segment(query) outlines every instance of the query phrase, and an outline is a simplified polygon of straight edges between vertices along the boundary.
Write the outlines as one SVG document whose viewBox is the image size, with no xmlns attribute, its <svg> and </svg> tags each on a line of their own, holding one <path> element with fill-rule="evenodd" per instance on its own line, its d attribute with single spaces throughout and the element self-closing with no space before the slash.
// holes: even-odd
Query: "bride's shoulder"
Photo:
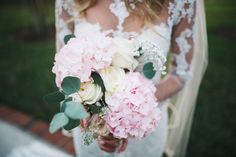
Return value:
<svg viewBox="0 0 236 157">
<path fill-rule="evenodd" d="M 56 0 L 56 9 L 60 12 L 64 11 L 68 13 L 68 14 L 72 16 L 74 11 L 75 4 L 76 4 L 75 0 Z"/>
<path fill-rule="evenodd" d="M 181 20 L 182 19 L 186 17 L 188 17 L 189 21 L 192 21 L 190 20 L 194 15 L 194 7 L 196 0 L 169 0 L 169 8 L 168 6 L 169 11 L 169 15 L 170 19 L 172 19 L 173 24 L 178 24 Z"/>
<path fill-rule="evenodd" d="M 195 2 L 197 0 L 169 0 L 169 2 L 175 5 L 180 6 L 181 6 L 185 4 L 190 4 Z"/>
<path fill-rule="evenodd" d="M 71 6 L 76 4 L 76 0 L 56 0 L 56 2 L 64 6 Z"/>
</svg>

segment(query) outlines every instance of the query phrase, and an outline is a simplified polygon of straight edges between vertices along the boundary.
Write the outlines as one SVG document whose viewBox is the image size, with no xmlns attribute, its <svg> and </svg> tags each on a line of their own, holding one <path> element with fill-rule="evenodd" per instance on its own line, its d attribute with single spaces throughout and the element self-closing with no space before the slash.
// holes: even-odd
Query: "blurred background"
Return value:
<svg viewBox="0 0 236 157">
<path fill-rule="evenodd" d="M 55 52 L 54 29 L 54 0 L 1 0 L 0 5 L 0 105 L 4 105 L 32 116 L 33 118 L 48 122 L 53 114 L 58 110 L 57 106 L 47 105 L 42 100 L 43 95 L 56 89 L 54 81 L 54 76 L 51 72 Z M 236 25 L 236 0 L 205 0 L 206 5 L 207 25 L 209 45 L 209 63 L 208 68 L 200 89 L 194 121 L 187 153 L 187 157 L 236 157 L 236 115 Z"/>
</svg>

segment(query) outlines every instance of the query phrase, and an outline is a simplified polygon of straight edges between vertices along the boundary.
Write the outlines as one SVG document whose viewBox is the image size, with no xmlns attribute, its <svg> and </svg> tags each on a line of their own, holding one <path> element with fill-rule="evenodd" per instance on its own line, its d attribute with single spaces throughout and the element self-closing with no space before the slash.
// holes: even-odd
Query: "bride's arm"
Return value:
<svg viewBox="0 0 236 157">
<path fill-rule="evenodd" d="M 181 11 L 177 9 L 177 11 L 181 13 L 176 17 L 175 18 L 175 24 L 173 28 L 172 34 L 171 47 L 170 51 L 172 52 L 173 59 L 171 69 L 169 73 L 161 82 L 157 87 L 157 91 L 156 94 L 158 101 L 162 101 L 174 95 L 183 88 L 185 84 L 191 76 L 191 74 L 189 70 L 191 62 L 193 55 L 193 50 L 194 46 L 193 35 L 194 30 L 193 30 L 195 19 L 195 10 L 196 6 L 195 2 L 191 2 L 193 3 L 185 3 Z"/>
<path fill-rule="evenodd" d="M 74 29 L 73 16 L 74 12 L 73 11 L 74 5 L 74 1 L 72 0 L 56 0 L 55 5 L 55 13 L 56 31 L 56 48 L 57 52 L 64 44 L 64 37 L 69 34 L 72 34 Z"/>
<path fill-rule="evenodd" d="M 69 34 L 71 34 L 73 33 L 74 25 L 72 19 L 73 21 L 73 0 L 56 0 L 55 3 L 55 17 L 56 35 L 56 52 L 58 52 L 60 48 L 64 45 L 64 37 Z M 66 131 L 67 130 L 62 130 L 62 133 L 67 136 L 71 136 L 70 132 Z"/>
</svg>

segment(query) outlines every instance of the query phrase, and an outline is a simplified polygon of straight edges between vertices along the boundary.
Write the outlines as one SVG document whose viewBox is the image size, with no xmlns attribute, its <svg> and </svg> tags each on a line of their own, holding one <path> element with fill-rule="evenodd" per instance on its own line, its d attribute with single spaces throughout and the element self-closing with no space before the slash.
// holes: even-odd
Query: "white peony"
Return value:
<svg viewBox="0 0 236 157">
<path fill-rule="evenodd" d="M 106 92 L 111 93 L 113 93 L 118 90 L 122 88 L 123 88 L 125 79 L 125 71 L 122 69 L 118 67 L 115 67 L 111 66 L 106 68 L 105 68 L 100 71 L 100 74 L 103 80 L 106 90 Z"/>
<path fill-rule="evenodd" d="M 83 83 L 81 86 L 81 87 L 80 91 L 76 93 L 71 95 L 74 101 L 76 101 L 87 104 L 93 104 L 97 102 L 97 101 L 101 99 L 102 95 L 103 95 L 102 90 L 100 86 L 92 83 L 93 82 L 86 82 L 88 83 Z"/>
<path fill-rule="evenodd" d="M 134 40 L 130 40 L 122 38 L 114 38 L 113 41 L 115 54 L 113 55 L 112 64 L 114 66 L 131 70 L 134 70 L 138 65 L 138 61 L 133 57 L 138 56 L 139 56 L 139 52 L 137 50 L 137 46 L 135 41 Z"/>
</svg>

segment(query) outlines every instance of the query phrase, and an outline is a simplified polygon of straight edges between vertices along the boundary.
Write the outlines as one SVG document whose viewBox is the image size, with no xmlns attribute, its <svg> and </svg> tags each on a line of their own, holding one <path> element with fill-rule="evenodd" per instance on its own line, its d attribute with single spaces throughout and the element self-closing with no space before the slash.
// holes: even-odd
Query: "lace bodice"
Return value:
<svg viewBox="0 0 236 157">
<path fill-rule="evenodd" d="M 123 154 L 118 154 L 117 157 L 130 157 L 134 156 L 139 157 L 147 156 L 152 157 L 161 157 L 166 145 L 168 154 L 174 156 L 182 156 L 178 151 L 184 151 L 186 147 L 188 137 L 188 133 L 194 108 L 194 102 L 198 88 L 206 63 L 206 51 L 205 22 L 203 0 L 165 0 L 166 4 L 164 7 L 167 15 L 151 27 L 145 26 L 138 32 L 129 32 L 125 31 L 122 24 L 126 21 L 129 14 L 124 5 L 123 0 L 110 0 L 113 3 L 106 9 L 116 16 L 118 21 L 116 29 L 104 29 L 102 23 L 91 24 L 86 18 L 80 16 L 75 6 L 75 0 L 56 0 L 56 26 L 57 36 L 56 41 L 58 50 L 64 43 L 63 39 L 65 35 L 73 33 L 77 36 L 83 33 L 87 33 L 91 32 L 96 33 L 103 33 L 107 35 L 118 36 L 126 38 L 132 38 L 143 41 L 147 40 L 158 44 L 160 48 L 162 48 L 166 56 L 170 54 L 172 59 L 170 63 L 171 67 L 167 75 L 157 84 L 157 97 L 161 104 L 163 116 L 162 122 L 163 124 L 154 133 L 144 140 L 134 142 L 129 144 L 126 150 Z M 74 131 L 74 138 L 76 151 L 84 155 L 79 156 L 94 157 L 92 156 L 102 157 L 101 152 L 97 144 L 90 147 L 84 147 L 80 142 L 81 134 L 79 130 Z M 185 88 L 179 96 L 175 97 L 175 105 L 177 108 L 177 114 L 173 114 L 173 116 L 168 115 L 167 104 L 165 100 L 170 98 L 183 88 L 184 86 Z M 178 121 L 179 127 L 172 131 L 167 128 L 168 117 L 171 123 L 175 124 L 175 117 Z M 194 28 L 199 33 L 194 35 Z M 195 16 L 197 15 L 196 28 L 195 25 Z M 97 0 L 100 2 L 103 1 L 109 2 L 109 0 Z M 191 78 L 191 70 L 194 77 Z M 168 135 L 168 143 L 165 142 Z M 140 2 L 145 0 L 134 0 Z M 196 52 L 193 59 L 193 52 Z M 179 145 L 183 146 L 180 149 Z M 158 76 L 154 78 L 161 78 Z"/>
<path fill-rule="evenodd" d="M 74 0 L 56 0 L 56 31 L 57 33 L 56 38 L 57 46 L 57 50 L 64 44 L 63 39 L 65 35 L 72 34 L 79 35 L 83 33 L 87 33 L 91 32 L 98 33 L 111 34 L 114 36 L 118 36 L 126 38 L 133 38 L 137 40 L 144 41 L 149 41 L 157 43 L 164 51 L 166 57 L 170 51 L 172 58 L 172 63 L 170 75 L 171 80 L 169 80 L 170 84 L 173 82 L 177 83 L 179 87 L 183 87 L 184 84 L 188 79 L 191 75 L 189 69 L 191 61 L 193 54 L 193 48 L 194 44 L 193 37 L 193 30 L 195 15 L 195 0 L 170 0 L 168 3 L 168 16 L 165 22 L 161 22 L 158 24 L 151 27 L 144 26 L 140 32 L 128 32 L 124 31 L 123 24 L 126 19 L 129 15 L 129 13 L 126 8 L 123 0 L 110 0 L 112 1 L 108 9 L 117 17 L 118 21 L 117 29 L 110 29 L 104 30 L 99 23 L 93 24 L 87 21 L 85 17 L 81 17 L 76 9 Z M 173 90 L 172 92 L 168 93 L 169 95 L 173 94 Z"/>
</svg>

